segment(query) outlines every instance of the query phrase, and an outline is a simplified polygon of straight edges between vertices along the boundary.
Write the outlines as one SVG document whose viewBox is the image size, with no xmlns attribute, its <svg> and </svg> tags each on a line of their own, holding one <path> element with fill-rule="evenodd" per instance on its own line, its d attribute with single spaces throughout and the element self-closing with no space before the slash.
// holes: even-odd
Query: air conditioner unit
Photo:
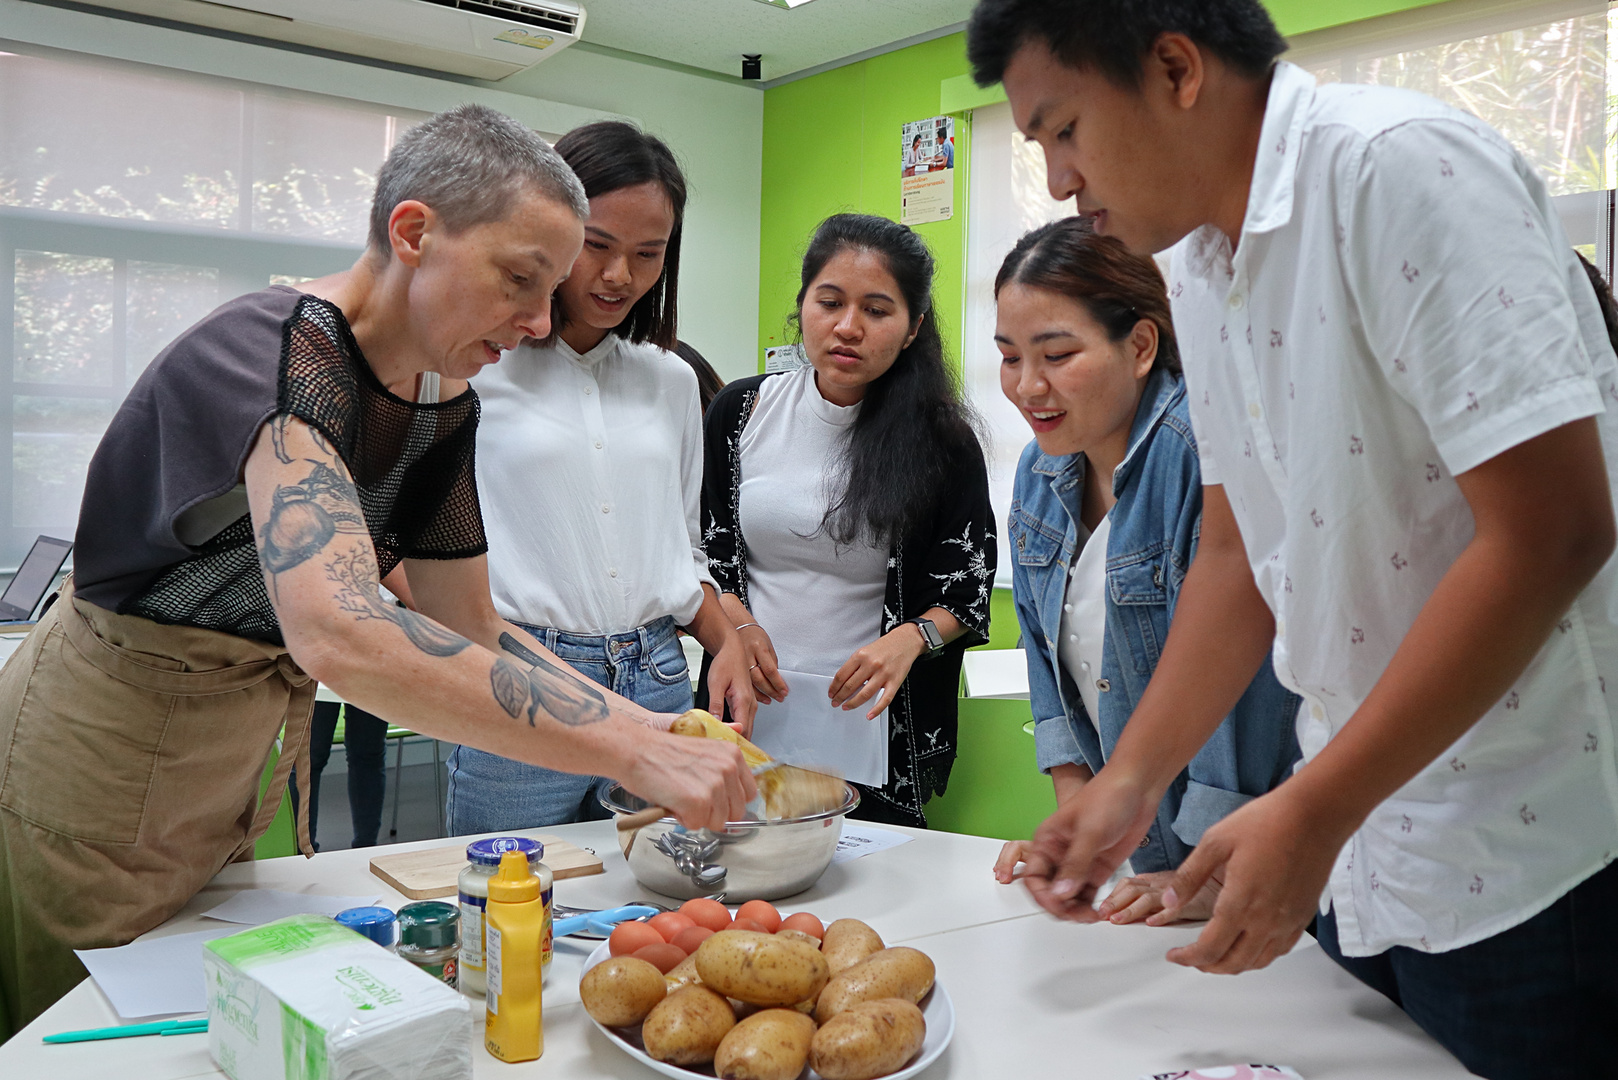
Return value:
<svg viewBox="0 0 1618 1080">
<path fill-rule="evenodd" d="M 537 64 L 580 39 L 586 18 L 584 7 L 569 0 L 79 0 L 93 6 L 365 57 L 496 81 Z"/>
</svg>

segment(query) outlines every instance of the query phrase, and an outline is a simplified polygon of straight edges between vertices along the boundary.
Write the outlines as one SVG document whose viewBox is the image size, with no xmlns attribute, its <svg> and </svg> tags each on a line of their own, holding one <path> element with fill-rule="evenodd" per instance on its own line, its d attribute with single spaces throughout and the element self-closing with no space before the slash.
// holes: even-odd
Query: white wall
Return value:
<svg viewBox="0 0 1618 1080">
<path fill-rule="evenodd" d="M 413 74 L 14 0 L 0 0 L 0 49 L 8 42 L 89 54 L 432 112 L 471 100 L 487 104 L 541 130 L 559 133 L 607 115 L 633 119 L 668 142 L 685 166 L 691 189 L 682 259 L 680 332 L 728 379 L 756 372 L 763 94 L 759 90 L 617 57 L 572 50 L 498 83 L 472 83 Z"/>
</svg>

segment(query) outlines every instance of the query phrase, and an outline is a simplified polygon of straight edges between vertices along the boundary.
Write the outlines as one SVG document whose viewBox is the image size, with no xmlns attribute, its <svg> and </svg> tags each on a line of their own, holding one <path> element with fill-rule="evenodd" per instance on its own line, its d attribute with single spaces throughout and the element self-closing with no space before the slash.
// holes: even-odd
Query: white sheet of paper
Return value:
<svg viewBox="0 0 1618 1080">
<path fill-rule="evenodd" d="M 285 892 L 274 890 L 244 890 L 204 913 L 204 917 L 234 923 L 256 926 L 295 914 L 318 914 L 332 917 L 347 908 L 369 906 L 377 902 L 378 894 L 348 897 Z"/>
<path fill-rule="evenodd" d="M 895 831 L 870 826 L 845 819 L 841 835 L 832 859 L 834 863 L 844 862 L 910 842 L 914 838 Z"/>
<path fill-rule="evenodd" d="M 205 1012 L 207 1005 L 201 950 L 204 942 L 239 932 L 236 926 L 221 926 L 212 929 L 137 942 L 122 947 L 74 951 L 121 1018 L 132 1020 L 146 1017 Z"/>
<path fill-rule="evenodd" d="M 832 681 L 830 677 L 784 670 L 780 672 L 790 691 L 785 702 L 761 702 L 754 721 L 752 742 L 777 760 L 839 775 L 850 781 L 871 786 L 883 786 L 888 780 L 888 715 L 885 711 L 875 720 L 866 719 L 872 701 L 848 712 L 832 705 L 828 695 Z"/>
</svg>

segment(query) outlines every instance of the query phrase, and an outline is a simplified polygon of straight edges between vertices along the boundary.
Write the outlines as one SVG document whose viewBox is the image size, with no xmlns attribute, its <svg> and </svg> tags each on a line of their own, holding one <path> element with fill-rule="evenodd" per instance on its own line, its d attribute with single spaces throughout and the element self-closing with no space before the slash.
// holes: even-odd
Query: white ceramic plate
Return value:
<svg viewBox="0 0 1618 1080">
<path fill-rule="evenodd" d="M 941 984 L 936 982 L 921 1006 L 927 1032 L 918 1056 L 903 1068 L 886 1076 L 881 1080 L 904 1080 L 917 1075 L 939 1057 L 953 1036 L 955 1017 L 951 1000 Z M 653 1059 L 645 1052 L 637 1029 L 607 1027 L 591 1020 L 614 1043 L 635 1059 L 659 1073 L 677 1080 L 689 1080 L 693 1077 L 714 1077 L 711 1067 L 697 1069 L 674 1065 Z M 580 976 L 609 957 L 609 944 L 604 941 L 587 959 Z M 804 1075 L 807 1080 L 820 1080 L 819 1073 L 807 1068 Z"/>
</svg>

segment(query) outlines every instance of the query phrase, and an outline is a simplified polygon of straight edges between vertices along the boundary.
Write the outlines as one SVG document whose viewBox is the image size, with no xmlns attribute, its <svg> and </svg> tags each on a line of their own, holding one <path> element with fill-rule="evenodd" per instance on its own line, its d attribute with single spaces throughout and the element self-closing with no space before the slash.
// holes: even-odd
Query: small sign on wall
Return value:
<svg viewBox="0 0 1618 1080">
<path fill-rule="evenodd" d="M 953 174 L 955 161 L 954 120 L 951 116 L 927 119 L 902 124 L 901 189 L 901 223 L 908 226 L 951 219 L 953 211 Z"/>
</svg>

